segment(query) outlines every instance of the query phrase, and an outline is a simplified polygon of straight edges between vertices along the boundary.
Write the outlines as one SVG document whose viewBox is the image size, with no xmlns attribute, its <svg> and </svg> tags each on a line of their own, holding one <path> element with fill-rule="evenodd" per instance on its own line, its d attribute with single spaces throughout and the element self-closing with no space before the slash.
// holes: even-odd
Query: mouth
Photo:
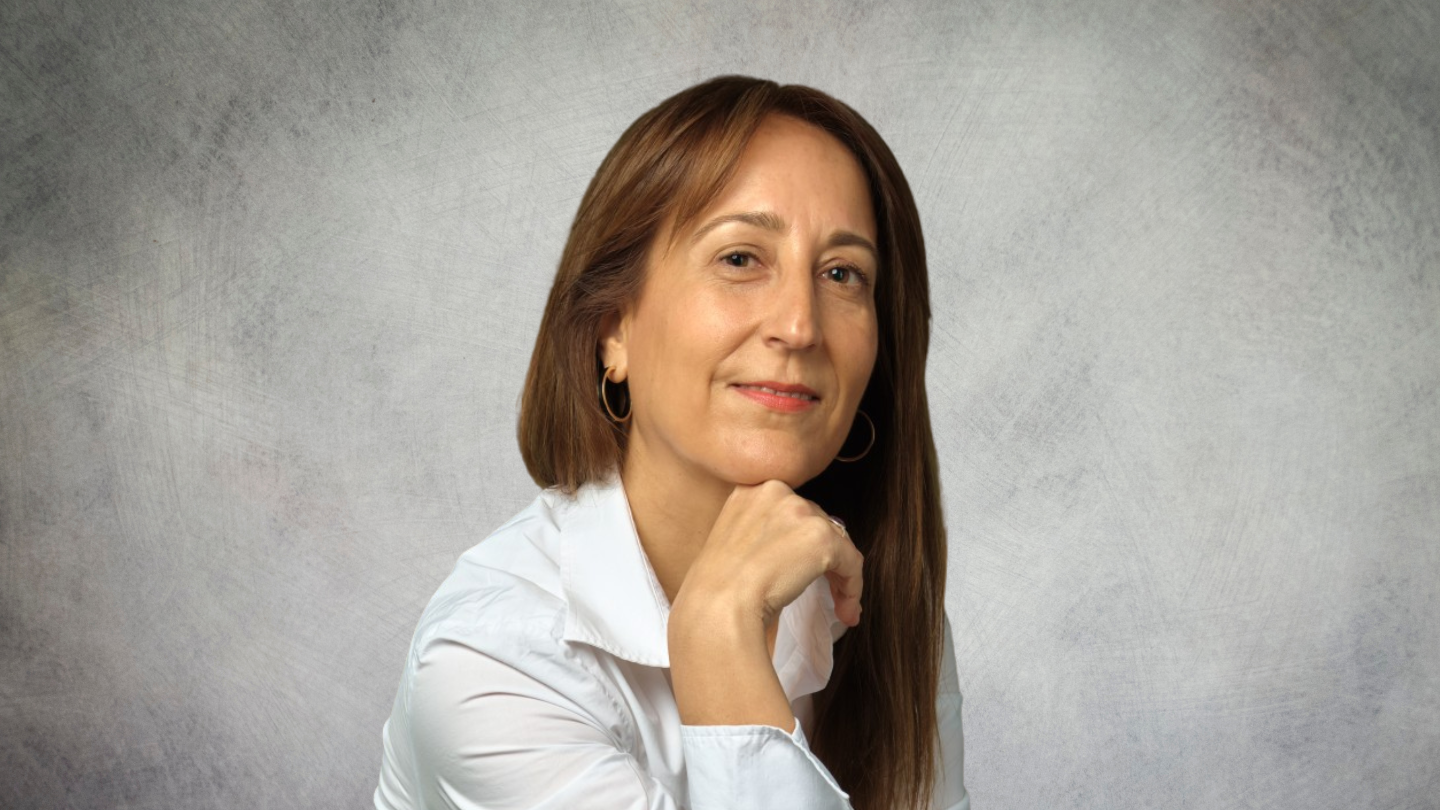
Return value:
<svg viewBox="0 0 1440 810">
<path fill-rule="evenodd" d="M 820 401 L 820 396 L 814 390 L 802 385 L 781 383 L 773 381 L 731 384 L 731 388 L 743 395 L 773 410 L 795 412 L 808 409 Z"/>
</svg>

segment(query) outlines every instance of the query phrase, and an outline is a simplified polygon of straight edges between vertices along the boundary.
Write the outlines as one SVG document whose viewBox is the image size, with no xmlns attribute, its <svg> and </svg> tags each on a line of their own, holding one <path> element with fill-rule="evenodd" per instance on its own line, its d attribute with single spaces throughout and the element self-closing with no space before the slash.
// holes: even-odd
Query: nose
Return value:
<svg viewBox="0 0 1440 810">
<path fill-rule="evenodd" d="M 767 345 L 788 350 L 802 350 L 817 346 L 821 339 L 820 316 L 815 286 L 807 270 L 783 272 L 769 301 L 765 329 L 765 338 Z"/>
</svg>

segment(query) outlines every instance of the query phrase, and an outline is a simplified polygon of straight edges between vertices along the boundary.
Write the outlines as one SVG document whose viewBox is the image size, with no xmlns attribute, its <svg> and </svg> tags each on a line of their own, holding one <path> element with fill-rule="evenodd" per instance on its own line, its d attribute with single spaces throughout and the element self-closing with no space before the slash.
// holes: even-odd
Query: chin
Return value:
<svg viewBox="0 0 1440 810">
<path fill-rule="evenodd" d="M 743 455 L 730 459 L 722 471 L 723 478 L 739 485 L 755 485 L 770 480 L 780 480 L 795 490 L 822 472 L 826 465 L 799 453 L 788 454 L 770 452 L 756 455 Z"/>
</svg>

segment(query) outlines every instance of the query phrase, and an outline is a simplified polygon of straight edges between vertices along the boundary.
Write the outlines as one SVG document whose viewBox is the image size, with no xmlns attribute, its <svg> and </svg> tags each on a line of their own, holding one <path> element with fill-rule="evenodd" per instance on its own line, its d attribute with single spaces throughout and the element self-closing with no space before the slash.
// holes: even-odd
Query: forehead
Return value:
<svg viewBox="0 0 1440 810">
<path fill-rule="evenodd" d="M 850 162 L 859 170 L 858 162 L 843 143 L 834 135 L 811 123 L 789 115 L 778 113 L 771 113 L 763 118 L 752 134 L 741 157 L 742 164 L 747 158 L 754 160 L 788 148 L 823 153 L 831 160 Z"/>
<path fill-rule="evenodd" d="M 782 220 L 829 229 L 853 230 L 875 241 L 876 227 L 868 180 L 857 158 L 837 137 L 812 124 L 787 115 L 772 113 L 762 120 L 748 140 L 726 182 L 696 214 L 683 223 L 676 223 L 672 212 L 663 229 L 671 246 L 683 236 L 695 231 L 716 215 L 741 211 L 762 211 L 776 214 Z"/>
</svg>

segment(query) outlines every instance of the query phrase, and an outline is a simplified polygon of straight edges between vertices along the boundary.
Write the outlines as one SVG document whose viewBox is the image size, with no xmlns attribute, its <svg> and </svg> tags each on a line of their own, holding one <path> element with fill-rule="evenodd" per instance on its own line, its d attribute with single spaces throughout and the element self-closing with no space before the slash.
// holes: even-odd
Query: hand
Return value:
<svg viewBox="0 0 1440 810">
<path fill-rule="evenodd" d="M 736 486 L 718 516 L 702 552 L 693 563 L 676 598 L 675 609 L 682 609 L 682 602 L 701 598 L 709 608 L 732 607 L 744 614 L 760 616 L 765 628 L 821 574 L 829 580 L 837 618 L 848 626 L 858 625 L 861 611 L 863 557 L 847 535 L 820 507 L 796 494 L 783 482 L 773 480 L 754 486 Z"/>
<path fill-rule="evenodd" d="M 683 723 L 694 725 L 768 724 L 793 731 L 795 720 L 772 664 L 765 637 L 781 611 L 820 575 L 828 577 L 839 620 L 852 627 L 860 621 L 863 558 L 845 533 L 817 505 L 801 497 L 781 481 L 769 481 L 756 486 L 736 486 L 725 503 L 700 554 L 692 564 L 671 608 L 668 630 L 672 684 Z"/>
</svg>

